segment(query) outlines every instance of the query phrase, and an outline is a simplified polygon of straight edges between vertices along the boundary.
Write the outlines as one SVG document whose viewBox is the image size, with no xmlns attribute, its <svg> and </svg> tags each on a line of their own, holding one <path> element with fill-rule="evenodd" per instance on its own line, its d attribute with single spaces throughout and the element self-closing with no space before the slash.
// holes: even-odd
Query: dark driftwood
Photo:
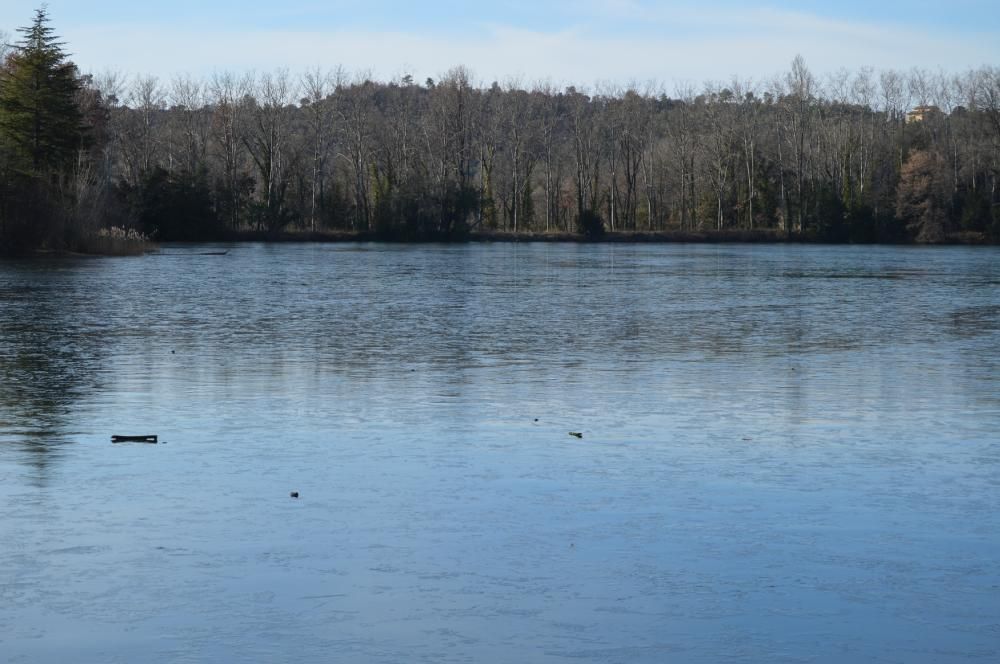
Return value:
<svg viewBox="0 0 1000 664">
<path fill-rule="evenodd" d="M 112 443 L 125 443 L 130 442 L 145 443 L 158 444 L 158 435 L 134 436 L 112 435 L 111 439 Z"/>
</svg>

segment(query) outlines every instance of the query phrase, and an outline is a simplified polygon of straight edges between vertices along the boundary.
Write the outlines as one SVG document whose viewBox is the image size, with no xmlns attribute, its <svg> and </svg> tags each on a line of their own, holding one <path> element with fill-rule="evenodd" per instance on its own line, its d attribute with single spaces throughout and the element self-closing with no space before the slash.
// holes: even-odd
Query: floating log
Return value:
<svg viewBox="0 0 1000 664">
<path fill-rule="evenodd" d="M 118 435 L 112 435 L 111 440 L 112 443 L 129 443 L 127 442 L 158 444 L 158 435 L 133 436 Z"/>
</svg>

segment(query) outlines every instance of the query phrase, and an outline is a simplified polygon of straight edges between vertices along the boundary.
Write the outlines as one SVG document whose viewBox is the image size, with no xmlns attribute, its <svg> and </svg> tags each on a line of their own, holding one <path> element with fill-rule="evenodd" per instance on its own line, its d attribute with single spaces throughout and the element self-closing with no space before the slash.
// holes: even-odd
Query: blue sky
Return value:
<svg viewBox="0 0 1000 664">
<path fill-rule="evenodd" d="M 407 2 L 396 0 L 263 1 L 259 0 L 174 0 L 167 2 L 48 0 L 52 22 L 83 69 L 148 73 L 167 78 L 179 72 L 205 76 L 213 71 L 344 66 L 348 71 L 368 71 L 384 79 L 410 72 L 419 78 L 436 76 L 454 65 L 465 64 L 483 81 L 515 79 L 589 85 L 597 81 L 684 81 L 724 80 L 735 75 L 763 80 L 783 70 L 798 52 L 819 73 L 862 66 L 956 70 L 1000 62 L 1000 3 L 996 0 L 951 0 L 947 2 L 876 0 L 737 2 L 730 0 L 673 1 L 625 0 L 546 0 L 481 3 L 469 1 Z M 0 29 L 9 32 L 30 21 L 37 1 L 4 0 L 0 8 Z"/>
</svg>

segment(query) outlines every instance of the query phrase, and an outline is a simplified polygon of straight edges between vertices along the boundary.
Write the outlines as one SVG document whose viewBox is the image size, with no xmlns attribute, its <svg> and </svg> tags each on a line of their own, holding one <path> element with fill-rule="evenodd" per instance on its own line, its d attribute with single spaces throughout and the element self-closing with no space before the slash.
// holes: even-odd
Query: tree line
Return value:
<svg viewBox="0 0 1000 664">
<path fill-rule="evenodd" d="M 43 9 L 4 59 L 0 80 L 0 234 L 8 244 L 72 238 L 106 225 L 137 228 L 159 239 L 211 239 L 255 231 L 348 231 L 395 239 L 458 238 L 472 232 L 550 233 L 768 231 L 829 241 L 940 241 L 960 235 L 1000 239 L 1000 68 L 986 66 L 957 74 L 864 69 L 818 77 L 796 56 L 788 72 L 762 82 L 737 78 L 703 85 L 599 87 L 593 90 L 511 82 L 482 85 L 462 66 L 418 84 L 410 75 L 386 82 L 342 71 L 218 73 L 206 78 L 79 74 L 62 52 Z M 59 72 L 47 97 L 30 84 L 38 71 Z"/>
</svg>

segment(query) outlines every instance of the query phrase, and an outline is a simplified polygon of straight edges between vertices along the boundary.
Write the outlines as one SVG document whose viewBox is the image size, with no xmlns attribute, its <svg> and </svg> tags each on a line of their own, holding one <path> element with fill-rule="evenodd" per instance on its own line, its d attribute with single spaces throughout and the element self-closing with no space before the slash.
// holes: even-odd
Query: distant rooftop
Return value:
<svg viewBox="0 0 1000 664">
<path fill-rule="evenodd" d="M 924 121 L 930 117 L 941 113 L 940 108 L 935 105 L 919 105 L 907 113 L 906 119 L 908 123 Z"/>
</svg>

